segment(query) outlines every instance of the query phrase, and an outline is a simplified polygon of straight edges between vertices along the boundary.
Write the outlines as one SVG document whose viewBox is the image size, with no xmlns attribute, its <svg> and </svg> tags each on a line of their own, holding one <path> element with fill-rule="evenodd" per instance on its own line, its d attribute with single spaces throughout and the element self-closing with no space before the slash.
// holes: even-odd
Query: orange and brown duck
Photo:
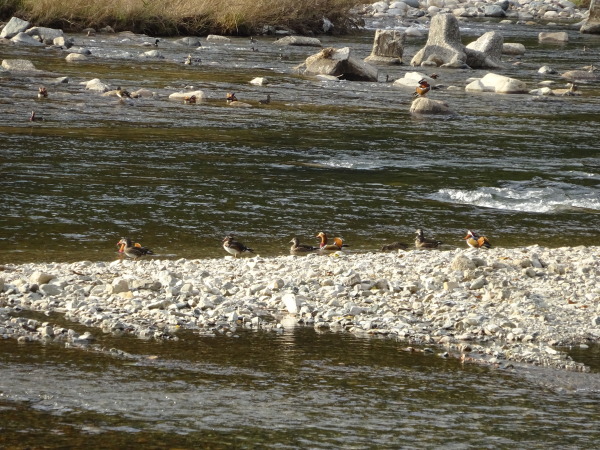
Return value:
<svg viewBox="0 0 600 450">
<path fill-rule="evenodd" d="M 339 237 L 335 237 L 332 244 L 329 244 L 327 234 L 324 232 L 320 232 L 315 236 L 320 240 L 319 249 L 322 251 L 336 251 L 340 250 L 344 247 L 349 246 L 346 244 L 344 244 L 343 239 Z"/>
<path fill-rule="evenodd" d="M 48 97 L 48 93 L 47 88 L 43 87 L 39 87 L 38 90 L 38 98 L 46 98 Z"/>
<path fill-rule="evenodd" d="M 311 253 L 318 250 L 320 248 L 308 245 L 300 244 L 299 238 L 295 237 L 289 242 L 293 245 L 290 248 L 290 253 L 293 255 L 302 255 Z"/>
<path fill-rule="evenodd" d="M 239 254 L 246 252 L 254 253 L 254 250 L 246 246 L 242 243 L 236 240 L 233 235 L 227 235 L 223 240 L 223 246 L 224 250 L 233 255 L 237 258 Z"/>
<path fill-rule="evenodd" d="M 425 238 L 424 233 L 422 229 L 417 229 L 416 232 L 415 247 L 420 249 L 421 248 L 436 248 L 444 242 L 438 240 Z"/>
<path fill-rule="evenodd" d="M 145 255 L 150 255 L 155 254 L 149 248 L 143 247 L 137 242 L 134 246 L 130 238 L 122 238 L 118 243 L 119 248 L 119 252 L 124 254 L 128 257 L 136 260 Z"/>
<path fill-rule="evenodd" d="M 416 97 L 420 97 L 424 96 L 430 91 L 431 87 L 427 80 L 426 79 L 422 79 L 418 82 L 418 86 L 416 87 L 414 96 Z"/>
<path fill-rule="evenodd" d="M 467 235 L 463 238 L 466 242 L 469 247 L 478 248 L 491 248 L 492 246 L 489 240 L 486 236 L 482 236 L 471 230 L 467 230 Z"/>
</svg>

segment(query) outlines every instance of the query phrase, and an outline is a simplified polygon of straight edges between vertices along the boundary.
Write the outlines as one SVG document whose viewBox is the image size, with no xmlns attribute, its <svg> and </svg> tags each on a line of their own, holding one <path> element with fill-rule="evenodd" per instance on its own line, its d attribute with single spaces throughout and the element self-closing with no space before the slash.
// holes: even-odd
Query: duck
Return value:
<svg viewBox="0 0 600 450">
<path fill-rule="evenodd" d="M 229 253 L 233 255 L 237 258 L 238 255 L 244 252 L 254 253 L 254 250 L 246 246 L 242 243 L 236 240 L 233 235 L 227 235 L 223 240 L 223 248 Z"/>
<path fill-rule="evenodd" d="M 184 104 L 195 104 L 197 100 L 195 95 L 190 95 L 192 96 L 185 96 L 184 99 Z"/>
<path fill-rule="evenodd" d="M 143 247 L 140 244 L 132 245 L 132 242 L 130 238 L 123 238 L 116 244 L 121 246 L 119 252 L 124 253 L 127 257 L 132 258 L 136 260 L 145 255 L 150 255 L 155 254 L 149 248 Z"/>
<path fill-rule="evenodd" d="M 405 250 L 409 247 L 408 244 L 407 244 L 397 241 L 390 244 L 383 245 L 380 250 L 380 251 L 384 251 L 401 250 L 399 249 Z"/>
<path fill-rule="evenodd" d="M 416 232 L 417 236 L 415 242 L 415 248 L 436 248 L 444 242 L 432 239 L 427 239 L 424 237 L 424 233 L 422 229 L 417 229 Z"/>
<path fill-rule="evenodd" d="M 328 238 L 325 232 L 320 232 L 315 236 L 320 239 L 319 249 L 323 251 L 340 251 L 343 247 L 347 247 L 348 245 L 343 243 L 343 239 L 339 237 L 334 237 L 334 244 L 328 244 Z"/>
<path fill-rule="evenodd" d="M 229 92 L 226 95 L 226 101 L 229 103 L 233 102 L 238 101 L 237 96 L 236 98 L 235 93 Z"/>
<path fill-rule="evenodd" d="M 226 96 L 226 100 L 228 105 L 234 107 L 249 108 L 253 106 L 248 103 L 242 102 L 238 100 L 234 93 L 227 93 Z"/>
<path fill-rule="evenodd" d="M 266 99 L 259 100 L 259 104 L 261 104 L 265 105 L 270 104 L 271 98 L 270 94 L 267 94 L 267 95 Z"/>
<path fill-rule="evenodd" d="M 44 87 L 39 87 L 38 90 L 38 98 L 46 98 L 48 97 L 48 93 L 46 88 Z"/>
<path fill-rule="evenodd" d="M 290 249 L 290 253 L 294 255 L 304 254 L 308 254 L 317 250 L 319 250 L 319 248 L 308 245 L 302 245 L 297 237 L 294 237 L 290 242 L 292 245 Z"/>
<path fill-rule="evenodd" d="M 465 240 L 469 247 L 476 248 L 491 248 L 492 246 L 489 240 L 486 236 L 481 236 L 471 230 L 467 230 L 467 235 L 463 239 Z"/>
<path fill-rule="evenodd" d="M 123 89 L 122 90 L 120 86 L 116 88 L 116 94 L 119 98 L 123 99 L 127 98 L 131 99 L 131 95 L 127 90 Z"/>
<path fill-rule="evenodd" d="M 416 87 L 414 95 L 416 97 L 422 97 L 424 96 L 430 91 L 431 87 L 429 83 L 425 79 L 421 79 L 418 83 L 420 85 Z"/>
<path fill-rule="evenodd" d="M 36 115 L 35 111 L 32 111 L 30 117 L 29 116 L 29 121 L 33 122 L 36 121 L 44 121 L 44 118 Z"/>
</svg>

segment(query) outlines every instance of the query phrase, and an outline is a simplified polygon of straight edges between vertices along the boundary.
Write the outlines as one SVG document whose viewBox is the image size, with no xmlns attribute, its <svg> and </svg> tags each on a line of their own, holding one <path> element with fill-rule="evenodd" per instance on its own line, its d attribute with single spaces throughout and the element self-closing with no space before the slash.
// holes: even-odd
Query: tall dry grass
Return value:
<svg viewBox="0 0 600 450">
<path fill-rule="evenodd" d="M 197 34 L 217 33 L 239 35 L 256 34 L 265 25 L 285 26 L 301 33 L 318 32 L 322 23 L 322 18 L 326 17 L 333 21 L 341 33 L 353 24 L 349 10 L 361 2 L 356 0 L 147 0 L 88 0 L 84 2 L 48 0 L 3 0 L 21 4 L 20 15 L 39 25 L 57 26 L 66 30 L 74 31 L 89 27 L 97 28 L 109 25 L 118 31 L 128 30 L 156 35 Z"/>
</svg>

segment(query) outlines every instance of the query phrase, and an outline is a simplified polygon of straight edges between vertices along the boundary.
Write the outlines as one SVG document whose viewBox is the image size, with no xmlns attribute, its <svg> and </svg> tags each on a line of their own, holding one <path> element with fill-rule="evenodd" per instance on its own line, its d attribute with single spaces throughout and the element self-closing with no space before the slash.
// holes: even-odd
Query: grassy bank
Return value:
<svg viewBox="0 0 600 450">
<path fill-rule="evenodd" d="M 117 31 L 127 30 L 154 35 L 205 35 L 209 33 L 236 35 L 259 34 L 265 25 L 289 28 L 301 34 L 322 33 L 322 18 L 326 17 L 335 24 L 334 32 L 346 32 L 354 26 L 349 10 L 360 2 L 356 0 L 176 0 L 169 1 L 159 0 L 89 0 L 85 2 L 58 2 L 54 0 L 0 0 L 0 19 L 6 20 L 13 14 L 39 25 L 61 28 L 66 31 L 77 31 L 88 27 L 99 28 L 109 25 Z"/>
</svg>

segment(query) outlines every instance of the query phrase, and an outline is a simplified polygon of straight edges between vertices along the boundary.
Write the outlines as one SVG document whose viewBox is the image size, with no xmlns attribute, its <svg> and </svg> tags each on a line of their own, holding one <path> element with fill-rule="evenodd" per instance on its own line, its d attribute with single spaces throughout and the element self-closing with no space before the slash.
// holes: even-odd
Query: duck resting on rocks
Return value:
<svg viewBox="0 0 600 450">
<path fill-rule="evenodd" d="M 471 230 L 467 230 L 467 235 L 463 239 L 465 240 L 469 247 L 476 248 L 491 248 L 492 246 L 489 240 L 486 236 L 481 236 Z"/>
<path fill-rule="evenodd" d="M 292 245 L 290 249 L 290 253 L 293 255 L 309 254 L 319 249 L 319 248 L 308 245 L 299 244 L 301 243 L 297 237 L 294 237 L 290 242 Z"/>
<path fill-rule="evenodd" d="M 233 107 L 237 107 L 248 108 L 253 106 L 248 103 L 242 102 L 238 100 L 234 93 L 230 92 L 226 94 L 226 100 L 228 105 Z"/>
<path fill-rule="evenodd" d="M 130 238 L 123 238 L 116 244 L 121 246 L 119 252 L 124 253 L 126 257 L 132 258 L 136 260 L 145 255 L 150 255 L 155 254 L 149 248 L 143 247 L 139 244 L 132 245 L 132 242 Z"/>
<path fill-rule="evenodd" d="M 405 250 L 409 247 L 408 244 L 407 244 L 397 241 L 390 244 L 383 245 L 380 250 L 381 251 L 403 250 Z"/>
<path fill-rule="evenodd" d="M 238 255 L 244 252 L 254 253 L 254 250 L 246 246 L 242 243 L 236 240 L 233 235 L 227 235 L 223 240 L 223 248 L 229 253 L 233 255 L 237 258 Z"/>
<path fill-rule="evenodd" d="M 320 239 L 320 243 L 319 248 L 322 251 L 339 251 L 344 247 L 348 247 L 348 245 L 343 243 L 343 239 L 339 237 L 335 237 L 333 244 L 328 244 L 328 238 L 326 233 L 320 232 L 315 236 Z"/>
<path fill-rule="evenodd" d="M 429 83 L 428 83 L 426 79 L 422 79 L 417 83 L 420 84 L 416 87 L 415 92 L 413 95 L 416 97 L 420 97 L 424 96 L 430 91 L 431 87 Z"/>
<path fill-rule="evenodd" d="M 192 96 L 185 96 L 184 99 L 184 104 L 195 104 L 197 100 L 196 96 L 194 95 L 190 95 Z"/>
<path fill-rule="evenodd" d="M 422 229 L 417 229 L 416 232 L 415 248 L 436 248 L 444 242 L 438 240 L 430 239 L 425 238 L 424 233 Z"/>
</svg>

